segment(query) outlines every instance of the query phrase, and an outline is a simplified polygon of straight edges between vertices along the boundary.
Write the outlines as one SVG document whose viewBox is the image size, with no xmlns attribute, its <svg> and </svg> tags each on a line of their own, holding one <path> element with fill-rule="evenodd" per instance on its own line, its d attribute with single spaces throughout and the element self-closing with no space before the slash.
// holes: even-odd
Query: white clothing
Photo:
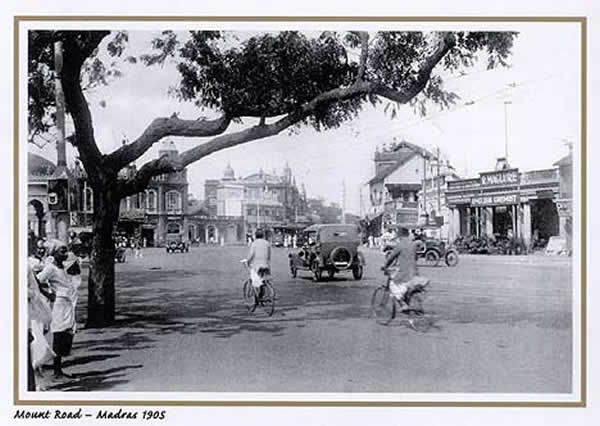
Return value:
<svg viewBox="0 0 600 426">
<path fill-rule="evenodd" d="M 65 270 L 49 263 L 38 275 L 39 282 L 47 282 L 56 296 L 52 310 L 52 320 L 50 327 L 52 332 L 56 332 L 72 330 L 74 332 L 76 327 L 75 316 L 75 309 L 77 301 L 77 291 L 81 283 L 81 275 L 68 275 Z"/>
</svg>

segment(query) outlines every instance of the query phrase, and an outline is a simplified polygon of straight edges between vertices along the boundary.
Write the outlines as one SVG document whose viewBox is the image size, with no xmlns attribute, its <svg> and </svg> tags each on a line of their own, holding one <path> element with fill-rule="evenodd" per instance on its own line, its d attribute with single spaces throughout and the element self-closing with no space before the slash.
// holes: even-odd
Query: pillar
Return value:
<svg viewBox="0 0 600 426">
<path fill-rule="evenodd" d="M 67 244 L 68 241 L 68 236 L 69 218 L 67 213 L 59 213 L 56 217 L 56 238 Z"/>
<path fill-rule="evenodd" d="M 471 235 L 472 233 L 471 227 L 472 221 L 472 212 L 473 208 L 471 207 L 467 207 L 466 210 L 467 215 L 466 220 L 466 235 Z"/>
<path fill-rule="evenodd" d="M 493 207 L 485 207 L 485 233 L 489 238 L 493 238 L 494 234 L 493 225 Z"/>
<path fill-rule="evenodd" d="M 475 209 L 476 215 L 476 235 L 477 237 L 481 237 L 481 209 L 480 207 L 476 207 Z"/>
<path fill-rule="evenodd" d="M 515 205 L 511 205 L 512 216 L 512 220 L 513 234 L 515 237 L 519 235 L 518 219 L 518 207 L 515 203 Z"/>
<path fill-rule="evenodd" d="M 532 233 L 531 224 L 531 207 L 529 203 L 523 203 L 523 218 L 522 223 L 520 227 L 520 234 L 519 234 L 524 241 L 525 244 L 528 248 L 531 244 Z"/>
</svg>

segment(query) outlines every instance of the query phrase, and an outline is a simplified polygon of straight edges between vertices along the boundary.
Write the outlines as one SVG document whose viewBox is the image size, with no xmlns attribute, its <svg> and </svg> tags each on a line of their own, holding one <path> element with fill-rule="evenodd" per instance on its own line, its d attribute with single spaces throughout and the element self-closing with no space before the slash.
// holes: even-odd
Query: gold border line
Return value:
<svg viewBox="0 0 600 426">
<path fill-rule="evenodd" d="M 14 180 L 13 184 L 14 198 L 13 212 L 14 216 L 13 221 L 13 260 L 14 276 L 13 307 L 13 317 L 14 321 L 13 336 L 14 359 L 13 360 L 13 400 L 16 405 L 19 401 L 18 385 L 19 381 L 19 340 L 18 335 L 20 326 L 19 321 L 19 281 L 20 276 L 19 271 L 19 209 L 20 205 L 19 192 L 20 181 L 19 168 L 19 101 L 20 95 L 19 91 L 20 87 L 19 80 L 19 18 L 15 17 L 13 21 L 14 50 L 13 55 L 14 88 L 13 101 L 14 108 L 13 125 L 13 136 L 14 140 L 13 149 L 13 166 Z"/>
<path fill-rule="evenodd" d="M 587 19 L 584 18 L 581 22 L 581 104 L 581 166 L 581 222 L 580 226 L 581 250 L 581 299 L 580 304 L 581 326 L 581 336 L 580 349 L 581 363 L 580 367 L 581 371 L 581 402 L 585 408 L 587 401 L 587 220 L 587 113 L 587 52 L 588 48 L 587 43 Z M 573 215 L 572 205 L 571 201 L 571 215 Z"/>
<path fill-rule="evenodd" d="M 13 17 L 14 47 L 14 118 L 13 122 L 14 148 L 13 159 L 14 175 L 13 260 L 14 276 L 13 301 L 13 317 L 15 325 L 13 332 L 14 357 L 13 362 L 13 403 L 18 406 L 163 406 L 167 407 L 216 406 L 248 407 L 253 406 L 276 407 L 500 407 L 543 408 L 558 407 L 571 408 L 586 407 L 587 395 L 587 205 L 587 16 L 548 16 L 540 17 L 506 16 L 491 17 L 457 16 L 444 17 L 440 16 L 280 16 L 91 16 L 53 16 L 17 15 Z M 19 51 L 19 30 L 21 21 L 54 21 L 159 22 L 336 22 L 451 22 L 470 23 L 474 22 L 493 23 L 579 23 L 581 34 L 581 213 L 580 233 L 581 243 L 581 288 L 580 397 L 579 401 L 432 401 L 326 401 L 259 400 L 251 401 L 238 400 L 230 401 L 208 400 L 202 401 L 146 400 L 20 400 L 19 395 L 19 207 Z"/>
<path fill-rule="evenodd" d="M 20 21 L 102 21 L 113 22 L 117 21 L 152 22 L 184 22 L 199 21 L 222 22 L 340 22 L 417 22 L 494 22 L 508 22 L 512 23 L 523 22 L 580 22 L 587 18 L 583 16 L 575 16 L 571 17 L 565 16 L 524 17 L 514 16 L 483 17 L 467 16 L 451 16 L 447 17 L 437 16 L 259 16 L 138 16 L 121 16 L 99 15 L 95 16 L 61 15 L 54 16 L 50 15 L 39 16 L 33 15 L 21 15 L 15 17 Z"/>
</svg>

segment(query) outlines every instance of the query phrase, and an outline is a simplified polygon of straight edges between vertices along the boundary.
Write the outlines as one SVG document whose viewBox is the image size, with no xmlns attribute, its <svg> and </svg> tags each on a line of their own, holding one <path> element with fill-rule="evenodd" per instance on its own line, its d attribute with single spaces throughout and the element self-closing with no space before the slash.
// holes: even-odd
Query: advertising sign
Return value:
<svg viewBox="0 0 600 426">
<path fill-rule="evenodd" d="M 474 197 L 471 200 L 471 204 L 474 206 L 484 206 L 505 205 L 518 204 L 519 200 L 519 196 L 516 192 L 511 194 L 485 195 Z"/>
<path fill-rule="evenodd" d="M 508 170 L 504 170 L 492 172 L 480 173 L 481 186 L 489 186 L 512 185 L 516 185 L 519 183 L 519 179 L 520 175 L 517 169 L 512 169 Z"/>
</svg>

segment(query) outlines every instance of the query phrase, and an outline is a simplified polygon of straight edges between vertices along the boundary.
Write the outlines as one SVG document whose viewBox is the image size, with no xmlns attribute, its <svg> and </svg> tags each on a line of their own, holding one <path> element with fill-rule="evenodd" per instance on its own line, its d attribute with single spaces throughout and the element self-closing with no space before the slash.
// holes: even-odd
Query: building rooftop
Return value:
<svg viewBox="0 0 600 426">
<path fill-rule="evenodd" d="M 28 153 L 28 175 L 38 177 L 51 177 L 54 173 L 57 166 L 51 161 L 39 155 L 31 153 Z"/>
<path fill-rule="evenodd" d="M 396 163 L 385 168 L 378 173 L 372 179 L 368 181 L 368 184 L 374 184 L 383 180 L 391 174 L 400 167 L 406 163 L 417 154 L 413 152 L 404 153 L 400 153 L 396 154 L 395 159 L 396 157 Z"/>
</svg>

